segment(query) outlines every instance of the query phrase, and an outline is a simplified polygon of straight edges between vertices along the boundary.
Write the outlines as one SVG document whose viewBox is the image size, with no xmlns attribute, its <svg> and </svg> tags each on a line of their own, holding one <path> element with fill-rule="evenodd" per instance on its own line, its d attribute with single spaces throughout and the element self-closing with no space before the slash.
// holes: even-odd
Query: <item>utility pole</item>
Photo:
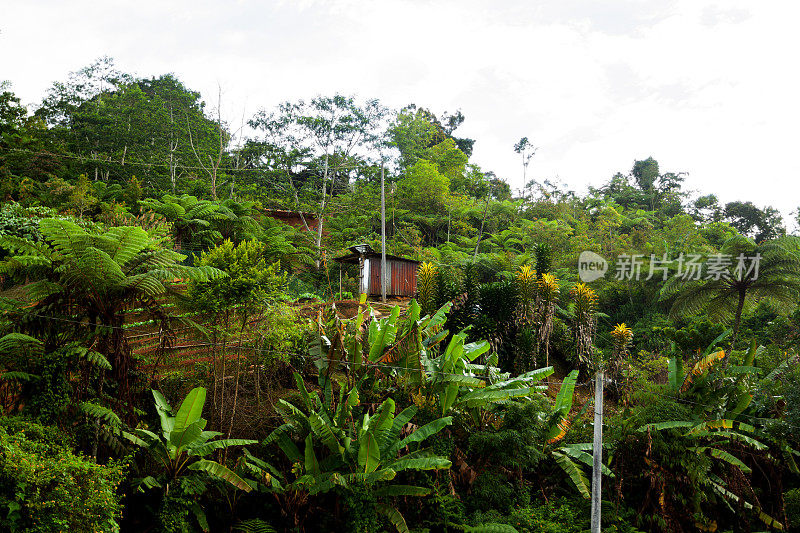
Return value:
<svg viewBox="0 0 800 533">
<path fill-rule="evenodd" d="M 387 274 L 386 269 L 387 265 L 386 260 L 386 227 L 385 204 L 384 171 L 383 158 L 381 164 L 381 236 L 382 240 L 381 261 L 381 290 L 382 302 L 386 303 L 387 293 Z"/>
<path fill-rule="evenodd" d="M 596 374 L 595 385 L 594 418 L 593 463 L 591 489 L 591 533 L 601 533 L 601 493 L 602 471 L 602 434 L 603 412 L 603 390 L 604 374 L 602 370 L 598 370 Z"/>
</svg>

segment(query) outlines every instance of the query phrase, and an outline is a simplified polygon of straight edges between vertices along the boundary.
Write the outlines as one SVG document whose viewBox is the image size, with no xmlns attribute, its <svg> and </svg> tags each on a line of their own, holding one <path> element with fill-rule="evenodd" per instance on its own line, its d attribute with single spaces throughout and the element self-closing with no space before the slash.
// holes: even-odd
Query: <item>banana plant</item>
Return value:
<svg viewBox="0 0 800 533">
<path fill-rule="evenodd" d="M 671 438 L 679 438 L 685 441 L 689 452 L 712 458 L 720 467 L 717 474 L 711 469 L 697 476 L 697 481 L 709 487 L 733 510 L 733 506 L 742 507 L 752 512 L 765 524 L 781 531 L 784 527 L 778 520 L 767 514 L 756 504 L 747 501 L 741 496 L 730 490 L 724 477 L 729 467 L 733 467 L 745 474 L 749 474 L 753 471 L 747 464 L 731 452 L 742 448 L 757 452 L 768 453 L 770 446 L 761 440 L 769 437 L 750 424 L 728 419 L 701 421 L 677 420 L 647 424 L 639 428 L 639 432 L 662 432 L 670 430 L 677 430 L 677 435 L 673 434 Z M 789 465 L 793 472 L 798 473 L 797 467 L 792 459 Z M 795 450 L 787 450 L 790 454 L 799 455 Z"/>
<path fill-rule="evenodd" d="M 417 406 L 411 406 L 396 414 L 396 406 L 392 399 L 385 400 L 371 416 L 368 412 L 358 413 L 360 382 L 350 389 L 341 385 L 337 399 L 330 388 L 323 391 L 323 397 L 318 393 L 309 393 L 300 375 L 295 374 L 298 390 L 303 401 L 302 408 L 280 399 L 275 407 L 285 422 L 271 433 L 263 444 L 276 444 L 293 464 L 292 471 L 296 478 L 284 487 L 304 491 L 312 495 L 332 491 L 336 486 L 346 490 L 367 484 L 379 499 L 394 496 L 422 496 L 428 494 L 429 488 L 390 483 L 399 472 L 410 470 L 430 470 L 449 469 L 451 461 L 417 446 L 452 423 L 452 417 L 437 418 L 403 437 L 403 429 L 417 412 Z M 397 509 L 380 501 L 375 508 L 387 517 L 400 532 L 408 531 L 405 521 Z M 413 450 L 402 454 L 407 449 Z"/>
<path fill-rule="evenodd" d="M 552 367 L 538 369 L 513 378 L 498 370 L 496 354 L 488 355 L 486 364 L 479 364 L 475 361 L 491 349 L 487 341 L 466 343 L 466 331 L 452 336 L 443 352 L 440 347 L 450 333 L 443 327 L 452 304 L 448 302 L 433 314 L 421 316 L 421 306 L 412 299 L 404 317 L 400 317 L 400 308 L 396 305 L 386 317 L 378 318 L 362 296 L 361 305 L 356 316 L 348 321 L 335 317 L 326 324 L 319 323 L 320 336 L 310 352 L 317 357 L 317 366 L 320 371 L 320 384 L 323 390 L 335 371 L 342 370 L 355 381 L 364 378 L 369 370 L 374 370 L 370 377 L 393 377 L 397 383 L 424 391 L 428 399 L 439 403 L 441 417 L 453 409 L 468 413 L 476 425 L 481 425 L 488 409 L 510 401 L 523 400 L 545 388 L 534 384 L 554 372 Z"/>
<path fill-rule="evenodd" d="M 765 349 L 753 341 L 749 349 L 743 353 L 742 365 L 729 365 L 724 369 L 725 351 L 713 349 L 718 342 L 731 333 L 729 329 L 709 346 L 697 362 L 687 370 L 680 356 L 671 358 L 668 363 L 668 390 L 673 394 L 686 400 L 692 401 L 694 405 L 703 409 L 707 418 L 725 418 L 736 419 L 749 408 L 758 383 L 756 379 L 762 370 L 755 365 L 755 358 Z"/>
<path fill-rule="evenodd" d="M 497 367 L 496 354 L 490 354 L 486 365 L 475 364 L 476 359 L 489 351 L 491 345 L 486 341 L 466 343 L 466 333 L 462 332 L 452 336 L 444 352 L 439 356 L 434 358 L 422 357 L 423 367 L 426 371 L 428 396 L 437 397 L 442 416 L 452 409 L 468 412 L 475 423 L 480 424 L 485 410 L 496 405 L 516 400 L 523 400 L 547 388 L 543 386 L 535 386 L 536 382 L 552 374 L 554 368 L 548 367 L 528 372 L 512 378 L 509 373 L 501 373 Z"/>
<path fill-rule="evenodd" d="M 161 467 L 160 472 L 136 480 L 139 490 L 152 489 L 161 489 L 165 498 L 171 486 L 186 479 L 192 484 L 194 495 L 205 493 L 208 480 L 216 480 L 246 492 L 251 491 L 251 486 L 236 473 L 218 462 L 208 458 L 213 452 L 233 446 L 254 444 L 258 441 L 242 439 L 216 439 L 223 433 L 205 430 L 207 421 L 201 417 L 206 398 L 206 388 L 198 387 L 191 390 L 183 400 L 178 410 L 174 411 L 162 394 L 157 391 L 152 391 L 161 429 L 158 433 L 142 428 L 122 432 L 123 436 L 144 450 Z M 190 507 L 202 528 L 208 532 L 207 521 L 204 512 L 195 500 Z"/>
<path fill-rule="evenodd" d="M 748 350 L 742 353 L 742 364 L 724 366 L 726 353 L 716 348 L 717 344 L 730 334 L 730 329 L 714 340 L 696 362 L 686 369 L 679 357 L 670 359 L 666 389 L 680 402 L 685 402 L 692 409 L 692 416 L 682 419 L 646 424 L 638 428 L 638 433 L 663 434 L 663 439 L 688 452 L 686 471 L 676 473 L 691 480 L 693 488 L 703 487 L 721 499 L 734 513 L 745 508 L 768 526 L 780 530 L 784 526 L 755 503 L 747 500 L 741 489 L 742 480 L 752 473 L 752 464 L 762 458 L 773 464 L 779 454 L 783 456 L 787 468 L 795 474 L 800 473 L 795 459 L 800 453 L 790 447 L 785 437 L 773 431 L 766 431 L 761 425 L 764 420 L 752 406 L 753 393 L 763 385 L 754 378 L 762 371 L 755 364 L 755 359 L 763 349 L 753 342 Z M 652 468 L 663 468 L 659 461 L 652 460 Z M 731 478 L 730 473 L 738 470 L 740 474 Z M 699 457 L 705 460 L 695 462 Z"/>
<path fill-rule="evenodd" d="M 727 329 L 711 342 L 701 355 L 699 360 L 694 364 L 687 374 L 683 360 L 680 356 L 671 357 L 668 364 L 668 382 L 670 390 L 675 394 L 686 392 L 691 389 L 695 390 L 707 384 L 710 371 L 715 367 L 716 363 L 725 358 L 725 351 L 715 349 L 719 343 L 731 334 L 731 330 Z M 751 365 L 756 351 L 751 351 L 746 358 L 746 364 Z"/>
<path fill-rule="evenodd" d="M 591 495 L 589 482 L 583 468 L 593 466 L 592 443 L 562 444 L 563 440 L 572 426 L 573 421 L 581 417 L 588 405 L 588 401 L 578 413 L 572 415 L 572 409 L 574 401 L 574 391 L 578 375 L 578 370 L 573 370 L 564 379 L 555 400 L 554 406 L 547 420 L 543 450 L 567 476 L 571 483 L 585 499 L 589 499 Z M 601 462 L 601 471 L 605 475 L 613 478 L 613 473 Z"/>
<path fill-rule="evenodd" d="M 318 337 L 313 341 L 309 353 L 317 358 L 315 363 L 321 374 L 330 377 L 335 371 L 342 371 L 352 377 L 351 384 L 372 370 L 380 371 L 385 375 L 411 373 L 418 379 L 421 370 L 420 357 L 434 349 L 449 333 L 442 328 L 452 303 L 448 302 L 433 314 L 421 317 L 421 307 L 414 299 L 410 302 L 406 316 L 400 317 L 400 306 L 394 306 L 387 317 L 378 318 L 366 299 L 362 293 L 357 313 L 352 319 L 340 319 L 333 312 L 329 321 L 320 320 L 318 324 Z"/>
</svg>

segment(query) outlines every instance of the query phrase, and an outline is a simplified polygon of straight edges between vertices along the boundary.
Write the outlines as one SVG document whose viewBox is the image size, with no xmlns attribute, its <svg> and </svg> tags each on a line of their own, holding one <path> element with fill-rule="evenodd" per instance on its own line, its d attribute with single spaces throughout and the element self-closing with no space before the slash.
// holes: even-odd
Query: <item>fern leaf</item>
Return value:
<svg viewBox="0 0 800 533">
<path fill-rule="evenodd" d="M 150 239 L 146 232 L 141 228 L 133 226 L 125 226 L 121 227 L 112 227 L 105 235 L 112 238 L 114 246 L 111 250 L 108 250 L 109 254 L 115 262 L 121 266 L 124 266 L 149 245 Z"/>
<path fill-rule="evenodd" d="M 251 519 L 238 522 L 233 528 L 233 531 L 241 533 L 274 533 L 277 531 L 265 521 L 258 519 Z"/>
<path fill-rule="evenodd" d="M 5 373 L 0 374 L 0 380 L 7 381 L 32 382 L 39 379 L 41 377 L 34 374 L 24 372 L 16 371 L 3 372 Z"/>
<path fill-rule="evenodd" d="M 101 420 L 114 427 L 121 427 L 121 421 L 118 415 L 110 409 L 91 402 L 82 402 L 80 406 L 81 411 L 93 418 Z"/>
<path fill-rule="evenodd" d="M 18 357 L 24 355 L 29 355 L 40 356 L 43 352 L 44 344 L 36 338 L 20 333 L 10 333 L 0 338 L 0 353 L 12 354 Z"/>
<path fill-rule="evenodd" d="M 52 243 L 59 252 L 67 256 L 75 255 L 78 250 L 83 248 L 82 244 L 84 243 L 87 236 L 86 232 L 75 223 L 67 220 L 49 218 L 47 219 L 42 219 L 39 224 L 41 232 L 46 239 Z"/>
</svg>

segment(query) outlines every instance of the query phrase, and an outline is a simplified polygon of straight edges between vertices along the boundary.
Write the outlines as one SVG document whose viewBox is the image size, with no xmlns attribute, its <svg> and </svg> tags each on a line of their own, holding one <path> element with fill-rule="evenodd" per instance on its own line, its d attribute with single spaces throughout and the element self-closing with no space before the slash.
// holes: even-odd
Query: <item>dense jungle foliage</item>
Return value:
<svg viewBox="0 0 800 533">
<path fill-rule="evenodd" d="M 416 104 L 392 111 L 376 101 L 337 95 L 264 108 L 236 130 L 172 74 L 145 80 L 119 71 L 107 57 L 53 85 L 42 103 L 27 109 L 6 82 L 0 88 L 0 525 L 2 531 L 279 531 L 576 532 L 588 530 L 594 374 L 606 372 L 602 514 L 604 531 L 735 531 L 800 530 L 800 399 L 798 357 L 800 338 L 800 239 L 788 233 L 776 209 L 684 190 L 684 172 L 663 170 L 648 156 L 581 195 L 549 180 L 530 179 L 522 191 L 512 191 L 505 180 L 469 161 L 475 140 L 458 137 L 461 112 L 437 114 Z M 359 292 L 357 267 L 335 262 L 357 243 L 381 251 L 381 179 L 386 195 L 386 252 L 420 261 L 415 299 L 369 300 Z M 508 149 L 525 178 L 535 176 L 534 147 L 526 137 Z M 606 275 L 581 282 L 586 251 Z M 295 225 L 281 223 L 275 212 L 295 213 Z"/>
</svg>

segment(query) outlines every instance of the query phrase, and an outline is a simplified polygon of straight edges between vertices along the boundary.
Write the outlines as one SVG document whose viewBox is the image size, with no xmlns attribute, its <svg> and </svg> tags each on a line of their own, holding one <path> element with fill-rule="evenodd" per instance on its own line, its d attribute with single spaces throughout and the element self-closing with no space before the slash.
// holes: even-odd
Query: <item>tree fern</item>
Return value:
<svg viewBox="0 0 800 533">
<path fill-rule="evenodd" d="M 36 356 L 43 354 L 44 344 L 36 338 L 20 333 L 10 333 L 0 338 L 0 354 L 14 354 L 16 358 L 23 355 Z"/>
<path fill-rule="evenodd" d="M 80 404 L 80 410 L 88 416 L 102 421 L 115 428 L 120 428 L 122 424 L 121 420 L 117 414 L 110 409 L 92 402 L 84 402 Z"/>
<path fill-rule="evenodd" d="M 767 299 L 780 309 L 788 309 L 795 304 L 800 291 L 800 248 L 797 237 L 784 237 L 758 245 L 746 237 L 736 236 L 727 240 L 722 246 L 721 253 L 734 259 L 725 274 L 717 279 L 687 281 L 677 276 L 671 277 L 661 290 L 662 298 L 673 300 L 671 311 L 673 317 L 704 312 L 714 320 L 732 323 L 731 348 L 735 347 L 743 312 L 762 300 Z M 738 257 L 752 258 L 759 254 L 758 273 L 736 271 Z"/>
<path fill-rule="evenodd" d="M 74 347 L 73 353 L 86 360 L 95 366 L 104 370 L 111 370 L 112 368 L 111 364 L 103 354 L 85 347 Z"/>
<path fill-rule="evenodd" d="M 128 226 L 126 227 L 114 227 L 110 228 L 107 234 L 111 239 L 111 249 L 109 252 L 114 262 L 123 267 L 141 252 L 152 245 L 149 235 L 141 228 Z"/>
<path fill-rule="evenodd" d="M 79 357 L 106 371 L 111 371 L 121 397 L 128 394 L 135 364 L 128 347 L 120 333 L 128 308 L 143 308 L 155 319 L 162 320 L 165 311 L 152 304 L 153 298 L 166 293 L 174 282 L 185 280 L 206 280 L 223 275 L 219 270 L 209 267 L 197 268 L 181 264 L 185 257 L 179 253 L 161 248 L 143 229 L 135 227 L 113 227 L 104 232 L 86 231 L 70 220 L 44 219 L 38 223 L 45 242 L 39 243 L 0 238 L 0 244 L 12 253 L 0 267 L 18 280 L 37 280 L 24 287 L 32 306 L 16 309 L 21 313 L 33 313 L 46 317 L 65 318 L 70 322 L 106 326 L 84 330 L 88 335 L 87 344 L 96 346 L 96 351 L 84 351 Z M 21 342 L 21 337 L 5 338 L 6 348 L 11 349 L 10 342 Z M 36 344 L 28 342 L 30 349 Z"/>
</svg>

